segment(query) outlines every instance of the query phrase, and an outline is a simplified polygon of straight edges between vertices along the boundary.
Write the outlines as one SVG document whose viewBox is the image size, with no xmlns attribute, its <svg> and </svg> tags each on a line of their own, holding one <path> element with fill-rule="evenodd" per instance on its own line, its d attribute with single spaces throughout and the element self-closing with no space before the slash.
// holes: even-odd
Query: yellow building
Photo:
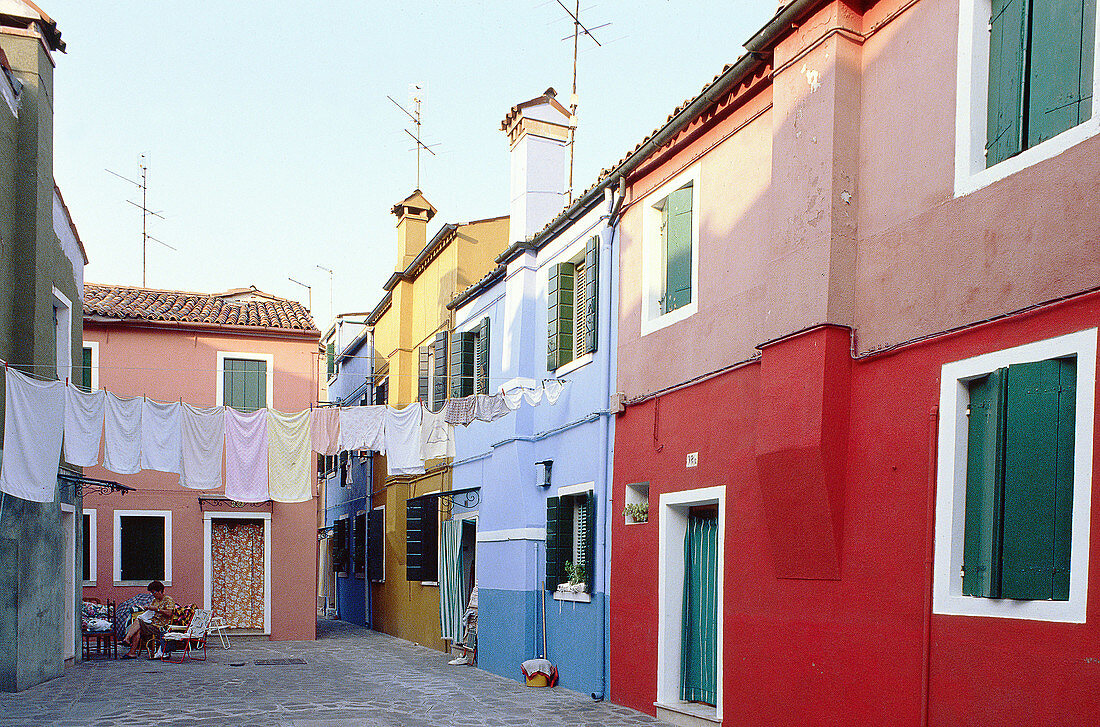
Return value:
<svg viewBox="0 0 1100 727">
<path fill-rule="evenodd" d="M 389 405 L 402 407 L 418 400 L 437 411 L 448 394 L 448 346 L 454 318 L 445 305 L 495 267 L 495 258 L 508 247 L 508 216 L 443 225 L 429 241 L 426 228 L 437 212 L 418 189 L 391 209 L 397 218 L 398 268 L 385 285 L 386 294 L 366 319 L 374 331 L 376 389 L 386 392 Z M 443 651 L 439 619 L 439 591 L 433 580 L 409 580 L 407 568 L 406 501 L 410 498 L 451 489 L 450 463 L 446 460 L 429 460 L 422 475 L 388 476 L 384 457 L 377 457 L 371 508 L 385 507 L 384 582 L 370 584 L 374 627 L 383 632 Z"/>
</svg>

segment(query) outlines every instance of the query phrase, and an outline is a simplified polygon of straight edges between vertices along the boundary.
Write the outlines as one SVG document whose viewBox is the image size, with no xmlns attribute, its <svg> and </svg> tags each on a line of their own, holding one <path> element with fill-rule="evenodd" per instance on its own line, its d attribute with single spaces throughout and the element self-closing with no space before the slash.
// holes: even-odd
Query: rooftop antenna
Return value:
<svg viewBox="0 0 1100 727">
<path fill-rule="evenodd" d="M 142 196 L 140 205 L 134 201 L 126 200 L 130 204 L 142 210 L 142 287 L 146 287 L 146 247 L 149 240 L 156 242 L 174 251 L 179 251 L 174 247 L 152 236 L 147 231 L 147 220 L 150 215 L 163 219 L 162 211 L 150 210 L 147 205 L 147 166 L 145 162 L 145 155 L 141 153 L 139 165 L 141 176 L 140 183 L 108 169 L 104 169 L 109 173 L 141 189 Z"/>
<path fill-rule="evenodd" d="M 577 84 L 577 64 L 579 37 L 583 35 L 588 36 L 598 46 L 602 47 L 591 31 L 609 26 L 612 23 L 606 23 L 589 29 L 580 20 L 581 9 L 579 0 L 575 1 L 575 10 L 572 10 L 560 0 L 555 1 L 566 11 L 573 23 L 573 33 L 561 40 L 573 39 L 572 90 L 569 107 L 571 116 L 570 121 L 569 156 L 568 201 L 572 203 L 574 166 L 574 154 L 575 132 L 577 124 L 576 113 L 578 105 Z"/>
<path fill-rule="evenodd" d="M 412 83 L 409 87 L 410 100 L 415 111 L 411 112 L 399 103 L 391 96 L 387 95 L 388 99 L 411 119 L 416 129 L 415 134 L 406 129 L 404 131 L 415 141 L 416 161 L 416 188 L 420 190 L 420 166 L 421 150 L 436 155 L 432 148 L 440 144 L 425 144 L 421 138 L 421 128 L 422 124 L 421 109 L 422 101 L 427 97 L 427 84 Z"/>
</svg>

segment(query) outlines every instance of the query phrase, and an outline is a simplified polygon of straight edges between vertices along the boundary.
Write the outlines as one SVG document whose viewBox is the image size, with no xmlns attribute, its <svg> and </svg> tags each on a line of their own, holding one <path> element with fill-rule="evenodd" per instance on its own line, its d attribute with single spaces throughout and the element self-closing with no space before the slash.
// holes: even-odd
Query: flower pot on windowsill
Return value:
<svg viewBox="0 0 1100 727">
<path fill-rule="evenodd" d="M 557 586 L 557 592 L 582 593 L 587 592 L 587 587 L 586 583 L 562 583 Z"/>
</svg>

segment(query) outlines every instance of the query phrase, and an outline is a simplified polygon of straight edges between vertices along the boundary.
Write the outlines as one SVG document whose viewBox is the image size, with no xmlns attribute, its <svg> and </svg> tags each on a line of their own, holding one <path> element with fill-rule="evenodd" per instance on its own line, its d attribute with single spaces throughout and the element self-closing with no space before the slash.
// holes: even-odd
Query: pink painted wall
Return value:
<svg viewBox="0 0 1100 727">
<path fill-rule="evenodd" d="M 316 500 L 293 504 L 274 503 L 241 509 L 206 504 L 200 511 L 199 494 L 224 495 L 224 488 L 205 493 L 180 487 L 177 475 L 144 470 L 136 475 L 118 475 L 98 467 L 84 469 L 87 476 L 113 480 L 137 488 L 127 495 L 86 495 L 83 507 L 97 509 L 97 586 L 84 588 L 85 595 L 122 601 L 145 590 L 141 587 L 113 585 L 114 510 L 172 510 L 172 585 L 166 590 L 177 602 L 202 604 L 204 595 L 203 511 L 271 512 L 271 639 L 276 640 L 315 639 L 317 564 L 316 531 Z M 221 381 L 217 360 L 218 351 L 273 354 L 272 407 L 289 413 L 310 407 L 317 393 L 317 338 L 279 338 L 221 331 L 85 321 L 84 341 L 99 343 L 99 387 L 121 396 L 144 396 L 163 401 L 182 400 L 197 406 L 214 406 Z M 311 479 L 316 496 L 316 477 Z"/>
</svg>

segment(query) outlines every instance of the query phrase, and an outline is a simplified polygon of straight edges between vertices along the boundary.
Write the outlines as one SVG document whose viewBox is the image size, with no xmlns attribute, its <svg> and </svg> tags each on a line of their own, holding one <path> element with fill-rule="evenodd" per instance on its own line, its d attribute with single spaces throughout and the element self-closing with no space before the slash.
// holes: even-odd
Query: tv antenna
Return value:
<svg viewBox="0 0 1100 727">
<path fill-rule="evenodd" d="M 420 190 L 420 170 L 421 150 L 426 151 L 434 156 L 436 155 L 432 148 L 440 144 L 425 144 L 421 138 L 421 128 L 422 124 L 421 109 L 422 102 L 426 96 L 427 90 L 426 84 L 413 84 L 409 86 L 410 101 L 413 105 L 414 111 L 410 111 L 399 103 L 391 96 L 387 95 L 389 100 L 410 118 L 416 129 L 415 134 L 404 128 L 405 133 L 411 137 L 416 144 L 415 148 L 416 154 L 416 188 Z"/>
<path fill-rule="evenodd" d="M 583 35 L 588 37 L 598 46 L 602 46 L 591 31 L 611 26 L 611 22 L 590 28 L 586 27 L 580 20 L 581 9 L 579 0 L 575 1 L 575 10 L 571 10 L 562 0 L 556 0 L 557 4 L 566 11 L 573 23 L 573 31 L 571 35 L 564 37 L 563 41 L 573 39 L 572 80 L 572 90 L 569 107 L 571 116 L 570 120 L 569 147 L 568 201 L 572 202 L 574 166 L 574 150 L 576 126 L 576 113 L 578 105 L 577 84 L 577 65 L 579 38 Z"/>
<path fill-rule="evenodd" d="M 147 243 L 150 239 L 174 251 L 179 251 L 175 247 L 156 238 L 149 234 L 147 230 L 147 221 L 149 216 L 154 216 L 163 220 L 162 211 L 155 211 L 148 208 L 147 203 L 147 167 L 144 153 L 140 157 L 139 166 L 141 174 L 141 182 L 130 179 L 109 169 L 104 169 L 109 173 L 141 189 L 142 196 L 140 205 L 134 201 L 126 200 L 130 204 L 142 210 L 142 287 L 146 287 L 146 253 Z"/>
</svg>

